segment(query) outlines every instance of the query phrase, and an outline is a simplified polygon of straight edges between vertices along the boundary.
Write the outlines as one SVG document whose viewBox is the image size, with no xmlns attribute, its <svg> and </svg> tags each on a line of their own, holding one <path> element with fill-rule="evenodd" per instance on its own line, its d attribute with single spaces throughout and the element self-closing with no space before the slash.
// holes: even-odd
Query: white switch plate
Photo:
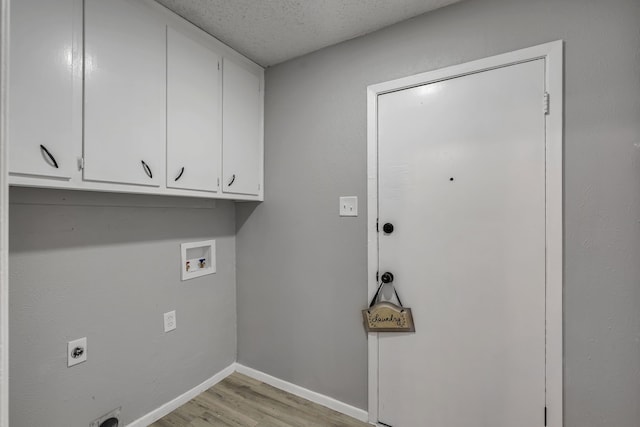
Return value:
<svg viewBox="0 0 640 427">
<path fill-rule="evenodd" d="M 87 360 L 87 339 L 88 338 L 84 337 L 79 339 L 68 342 L 68 348 L 67 352 L 68 360 L 68 367 L 71 367 Z"/>
<path fill-rule="evenodd" d="M 339 213 L 340 211 L 340 216 L 358 216 L 358 205 L 357 196 L 343 196 L 339 198 L 340 208 Z"/>
<path fill-rule="evenodd" d="M 164 332 L 168 332 L 173 330 L 176 329 L 177 323 L 176 318 L 176 314 L 175 310 L 172 311 L 164 313 Z"/>
</svg>

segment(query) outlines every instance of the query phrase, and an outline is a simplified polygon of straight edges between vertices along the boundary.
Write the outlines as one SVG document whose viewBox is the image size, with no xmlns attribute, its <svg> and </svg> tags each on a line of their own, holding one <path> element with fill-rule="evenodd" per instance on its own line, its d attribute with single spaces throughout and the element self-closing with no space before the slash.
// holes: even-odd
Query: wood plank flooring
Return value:
<svg viewBox="0 0 640 427">
<path fill-rule="evenodd" d="M 236 372 L 219 383 L 153 424 L 150 427 L 315 427 L 372 427 L 368 424 L 278 389 Z"/>
</svg>

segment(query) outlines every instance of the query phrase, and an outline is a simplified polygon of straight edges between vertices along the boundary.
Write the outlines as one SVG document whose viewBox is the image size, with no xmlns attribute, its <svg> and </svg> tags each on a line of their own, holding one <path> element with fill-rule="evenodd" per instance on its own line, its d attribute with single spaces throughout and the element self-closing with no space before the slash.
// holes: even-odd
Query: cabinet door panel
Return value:
<svg viewBox="0 0 640 427">
<path fill-rule="evenodd" d="M 261 129 L 262 125 L 260 83 L 260 78 L 225 58 L 223 74 L 223 191 L 227 193 L 258 195 L 260 182 L 261 160 Z"/>
<path fill-rule="evenodd" d="M 167 67 L 167 187 L 216 192 L 218 188 L 221 150 L 221 103 L 222 99 L 220 63 L 220 57 L 207 47 L 175 30 L 167 28 L 168 51 Z"/>
<path fill-rule="evenodd" d="M 81 100 L 81 77 L 74 73 L 80 68 L 81 54 L 80 48 L 81 23 L 78 0 L 19 0 L 11 3 L 11 42 L 9 117 L 9 173 L 69 179 L 77 163 L 77 158 L 80 154 L 80 110 L 73 110 Z"/>
<path fill-rule="evenodd" d="M 164 22 L 156 17 L 150 7 L 142 2 L 134 0 L 85 0 L 85 111 L 84 146 L 85 165 L 84 178 L 90 180 L 130 184 L 159 186 L 165 179 L 165 149 L 166 33 Z"/>
</svg>

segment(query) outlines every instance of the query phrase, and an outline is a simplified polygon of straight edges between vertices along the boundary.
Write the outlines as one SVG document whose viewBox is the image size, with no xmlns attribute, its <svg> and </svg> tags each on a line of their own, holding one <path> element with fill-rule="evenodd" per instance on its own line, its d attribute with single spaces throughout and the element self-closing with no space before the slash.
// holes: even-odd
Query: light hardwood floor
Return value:
<svg viewBox="0 0 640 427">
<path fill-rule="evenodd" d="M 370 427 L 372 426 L 327 408 L 278 389 L 236 372 L 219 383 L 153 424 L 150 427 L 299 427 Z"/>
</svg>

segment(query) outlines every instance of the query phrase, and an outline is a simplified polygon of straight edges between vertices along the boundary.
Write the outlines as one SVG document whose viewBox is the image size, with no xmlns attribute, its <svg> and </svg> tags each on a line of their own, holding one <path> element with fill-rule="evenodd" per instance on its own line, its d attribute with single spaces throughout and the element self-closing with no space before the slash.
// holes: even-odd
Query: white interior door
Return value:
<svg viewBox="0 0 640 427">
<path fill-rule="evenodd" d="M 545 390 L 545 118 L 542 106 L 545 89 L 545 61 L 540 59 L 380 95 L 378 99 L 378 195 L 380 224 L 393 223 L 394 232 L 379 234 L 379 272 L 391 271 L 403 304 L 412 308 L 417 332 L 398 334 L 378 334 L 378 420 L 394 427 L 541 427 L 544 422 Z"/>
</svg>

